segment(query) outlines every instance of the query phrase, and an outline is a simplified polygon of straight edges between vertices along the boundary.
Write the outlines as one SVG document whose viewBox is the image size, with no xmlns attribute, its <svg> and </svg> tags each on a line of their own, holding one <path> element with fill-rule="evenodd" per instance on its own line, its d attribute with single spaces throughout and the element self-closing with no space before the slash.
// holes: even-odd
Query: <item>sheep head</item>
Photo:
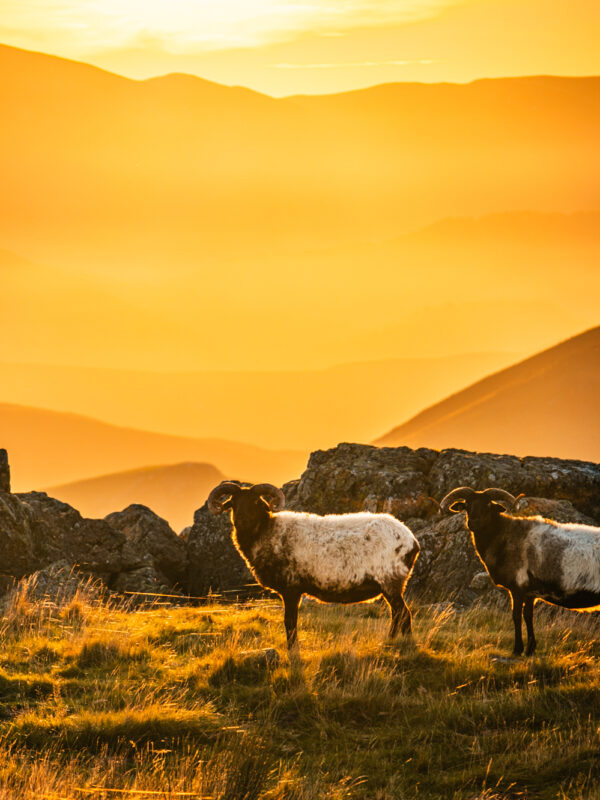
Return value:
<svg viewBox="0 0 600 800">
<path fill-rule="evenodd" d="M 244 487 L 230 481 L 224 481 L 211 491 L 207 501 L 208 508 L 211 513 L 216 515 L 233 508 L 234 514 L 247 512 L 256 509 L 266 509 L 270 511 L 279 511 L 285 507 L 285 497 L 280 489 L 270 484 L 265 483 Z"/>
<path fill-rule="evenodd" d="M 469 487 L 460 487 L 445 495 L 440 504 L 441 511 L 456 513 L 466 510 L 469 516 L 487 516 L 490 512 L 497 513 L 504 511 L 511 511 L 516 503 L 516 498 L 506 491 L 496 488 L 491 488 L 481 491 L 476 491 Z"/>
</svg>

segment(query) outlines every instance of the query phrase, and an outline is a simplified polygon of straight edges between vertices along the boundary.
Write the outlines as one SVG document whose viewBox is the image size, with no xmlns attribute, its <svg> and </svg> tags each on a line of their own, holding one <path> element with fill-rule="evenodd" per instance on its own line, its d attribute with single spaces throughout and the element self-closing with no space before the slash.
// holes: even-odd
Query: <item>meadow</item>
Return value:
<svg viewBox="0 0 600 800">
<path fill-rule="evenodd" d="M 387 643 L 388 611 L 378 602 L 345 608 L 304 601 L 300 614 L 301 661 L 287 659 L 279 600 L 268 598 L 233 604 L 214 598 L 196 608 L 157 603 L 144 607 L 101 597 L 91 584 L 84 584 L 74 596 L 35 599 L 30 579 L 11 600 L 1 622 L 0 677 L 0 800 L 79 798 L 259 800 L 411 800 L 415 798 L 494 800 L 501 798 L 600 798 L 599 642 L 598 617 L 539 608 L 535 611 L 540 652 L 535 658 L 511 658 L 512 624 L 499 591 L 497 604 L 461 610 L 448 603 L 427 605 L 413 601 L 414 642 Z"/>
</svg>

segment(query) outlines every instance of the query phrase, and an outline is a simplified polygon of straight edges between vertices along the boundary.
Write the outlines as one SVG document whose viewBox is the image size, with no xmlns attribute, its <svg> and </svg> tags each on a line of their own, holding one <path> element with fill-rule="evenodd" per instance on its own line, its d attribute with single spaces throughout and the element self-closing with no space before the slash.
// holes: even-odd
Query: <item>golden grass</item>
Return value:
<svg viewBox="0 0 600 800">
<path fill-rule="evenodd" d="M 452 606 L 416 607 L 414 641 L 386 642 L 387 612 L 377 604 L 345 607 L 304 602 L 300 617 L 301 660 L 287 660 L 280 604 L 273 600 L 189 608 L 159 606 L 138 611 L 105 603 L 83 591 L 72 599 L 35 601 L 24 592 L 13 601 L 2 624 L 3 642 L 0 660 L 0 800 L 36 798 L 213 798 L 220 800 L 306 800 L 435 798 L 495 800 L 499 798 L 600 798 L 599 643 L 596 638 L 598 617 L 539 608 L 536 613 L 540 654 L 535 658 L 510 659 L 512 637 L 510 617 L 504 610 L 482 607 L 457 612 Z"/>
</svg>

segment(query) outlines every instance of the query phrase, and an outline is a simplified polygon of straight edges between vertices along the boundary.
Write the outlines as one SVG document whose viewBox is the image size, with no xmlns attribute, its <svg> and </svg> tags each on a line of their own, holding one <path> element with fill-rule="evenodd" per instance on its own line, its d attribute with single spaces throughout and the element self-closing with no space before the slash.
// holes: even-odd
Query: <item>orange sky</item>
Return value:
<svg viewBox="0 0 600 800">
<path fill-rule="evenodd" d="M 515 358 L 540 350 L 598 323 L 599 181 L 597 96 L 598 76 L 599 0 L 259 0 L 0 0 L 0 43 L 0 86 L 0 275 L 0 335 L 6 344 L 0 367 L 1 401 L 89 414 L 100 419 L 162 432 L 223 438 L 288 449 L 324 447 L 343 439 L 368 440 L 405 421 L 407 416 Z M 178 71 L 276 94 L 320 94 L 388 82 L 363 93 L 275 99 L 177 74 L 143 82 L 128 80 Z M 160 450 L 143 462 L 103 464 L 103 471 L 166 461 Z M 574 77 L 531 77 L 486 81 L 475 78 L 543 73 Z M 55 364 L 75 367 L 66 375 L 48 369 Z M 260 370 L 271 377 L 237 375 Z M 412 359 L 411 372 L 396 359 Z"/>
<path fill-rule="evenodd" d="M 482 77 L 536 74 L 586 75 L 599 73 L 600 5 L 596 0 L 361 0 L 305 0 L 301 3 L 257 0 L 102 0 L 1 0 L 0 5 L 0 42 L 85 61 L 136 79 L 171 72 L 188 72 L 222 83 L 246 85 L 272 95 L 332 92 L 390 81 L 463 82 Z"/>
</svg>

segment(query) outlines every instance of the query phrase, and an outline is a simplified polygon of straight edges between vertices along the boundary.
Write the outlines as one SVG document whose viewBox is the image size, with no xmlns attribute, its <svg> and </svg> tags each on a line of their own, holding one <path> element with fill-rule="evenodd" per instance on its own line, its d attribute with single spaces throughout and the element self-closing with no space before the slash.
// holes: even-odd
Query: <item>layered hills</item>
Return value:
<svg viewBox="0 0 600 800">
<path fill-rule="evenodd" d="M 335 95 L 274 99 L 242 88 L 222 86 L 183 74 L 137 82 L 76 62 L 0 45 L 1 148 L 0 247 L 47 269 L 3 269 L 2 332 L 11 331 L 11 361 L 105 365 L 147 370 L 270 369 L 272 364 L 292 369 L 312 369 L 338 363 L 473 352 L 472 337 L 465 320 L 472 314 L 480 352 L 533 352 L 590 325 L 598 284 L 598 238 L 590 234 L 591 213 L 600 209 L 597 102 L 600 78 L 537 77 L 483 80 L 467 84 L 391 84 Z M 522 319 L 518 333 L 505 317 L 514 302 Z"/>
<path fill-rule="evenodd" d="M 184 463 L 170 465 L 141 468 L 48 488 L 47 493 L 75 507 L 86 517 L 101 518 L 112 512 L 121 510 L 133 503 L 146 505 L 169 522 L 176 532 L 192 524 L 195 510 L 202 506 L 211 490 L 226 477 L 210 464 Z"/>
<path fill-rule="evenodd" d="M 531 455 L 600 461 L 600 419 L 598 398 L 600 394 L 600 327 L 596 327 L 508 368 L 495 373 L 426 409 L 375 442 L 379 446 L 429 447 L 438 449 L 454 447 L 487 452 L 504 452 L 522 456 Z"/>
<path fill-rule="evenodd" d="M 474 81 L 470 84 L 390 84 L 330 96 L 298 96 L 276 100 L 240 87 L 226 87 L 186 75 L 173 75 L 137 82 L 77 62 L 3 46 L 0 51 L 4 183 L 3 232 L 24 233 L 24 216 L 33 229 L 60 238 L 57 226 L 71 238 L 62 251 L 82 242 L 100 247 L 129 244 L 131 251 L 180 257 L 209 252 L 211 243 L 231 251 L 257 243 L 269 247 L 282 240 L 311 244 L 386 237 L 448 215 L 469 215 L 524 208 L 567 211 L 598 208 L 597 112 L 598 78 L 531 77 Z M 110 229 L 113 240 L 102 237 Z"/>
<path fill-rule="evenodd" d="M 0 404 L 0 441 L 10 454 L 12 481 L 14 491 L 26 491 L 154 465 L 190 462 L 215 465 L 224 475 L 254 482 L 267 481 L 278 484 L 296 477 L 302 472 L 308 455 L 298 451 L 274 451 L 241 443 L 216 439 L 200 439 L 172 436 L 110 425 L 81 415 L 63 413 L 9 404 Z"/>
<path fill-rule="evenodd" d="M 30 364 L 0 363 L 0 382 L 3 402 L 36 407 L 42 397 L 44 408 L 82 414 L 117 425 L 190 437 L 207 437 L 252 442 L 266 448 L 306 450 L 332 446 L 344 440 L 367 441 L 402 416 L 410 416 L 438 399 L 493 370 L 514 362 L 517 356 L 500 353 L 480 353 L 453 357 L 395 359 L 342 365 L 324 370 L 155 372 Z"/>
<path fill-rule="evenodd" d="M 22 227 L 25 202 L 31 227 L 49 232 L 59 224 L 74 237 L 103 244 L 101 234 L 109 229 L 115 235 L 127 228 L 147 255 L 161 242 L 182 252 L 193 243 L 202 250 L 211 242 L 233 245 L 292 237 L 311 243 L 382 236 L 451 214 L 469 214 L 518 208 L 576 210 L 584 197 L 598 206 L 597 114 L 598 78 L 539 77 L 481 80 L 468 84 L 389 84 L 337 95 L 293 97 L 278 100 L 238 87 L 226 87 L 186 75 L 169 75 L 144 81 L 132 81 L 84 64 L 4 46 L 0 50 L 4 184 L 3 228 Z"/>
<path fill-rule="evenodd" d="M 100 269 L 92 268 L 86 258 L 71 268 L 28 260 L 6 250 L 0 252 L 3 291 L 0 333 L 11 344 L 2 361 L 111 367 L 140 372 L 278 372 L 316 370 L 338 364 L 406 359 L 406 380 L 413 388 L 399 396 L 399 403 L 412 396 L 412 407 L 398 407 L 396 417 L 376 420 L 370 436 L 480 376 L 463 371 L 458 359 L 456 385 L 441 384 L 437 396 L 425 396 L 409 360 L 478 352 L 529 355 L 596 324 L 600 286 L 600 212 L 580 212 L 571 214 L 516 212 L 473 218 L 453 218 L 385 242 L 288 252 L 249 253 L 224 263 L 222 270 L 199 263 L 194 270 L 184 269 L 177 259 L 167 265 L 132 267 L 129 262 L 118 272 L 110 260 Z M 94 408 L 59 405 L 26 396 L 22 395 L 1 398 L 33 406 L 57 407 L 105 417 Z M 491 360 L 479 374 L 499 369 L 504 364 Z M 309 382 L 327 383 L 329 377 L 313 375 Z M 208 389 L 219 382 L 207 374 Z M 433 363 L 432 376 L 441 374 Z M 14 380 L 4 373 L 9 388 Z"/>
</svg>

